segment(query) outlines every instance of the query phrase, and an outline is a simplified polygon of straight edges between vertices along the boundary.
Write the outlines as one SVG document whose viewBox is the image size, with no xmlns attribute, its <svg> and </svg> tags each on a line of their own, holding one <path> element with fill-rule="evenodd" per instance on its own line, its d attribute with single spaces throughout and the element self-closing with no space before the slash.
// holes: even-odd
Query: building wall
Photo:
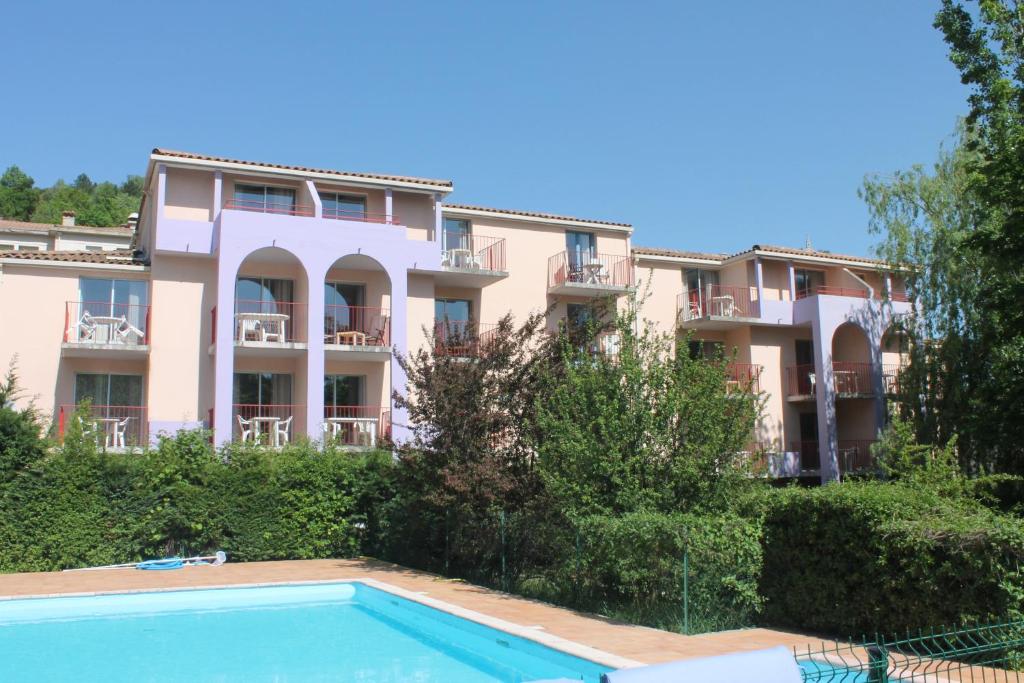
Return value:
<svg viewBox="0 0 1024 683">
<path fill-rule="evenodd" d="M 214 217 L 214 175 L 212 171 L 206 171 L 176 168 L 167 168 L 165 217 L 174 219 L 187 220 L 212 221 Z"/>
<path fill-rule="evenodd" d="M 675 336 L 677 328 L 678 312 L 678 297 L 683 292 L 682 268 L 679 264 L 651 261 L 641 259 L 636 272 L 639 302 L 639 317 L 643 323 L 649 322 L 653 330 L 659 333 Z"/>
</svg>

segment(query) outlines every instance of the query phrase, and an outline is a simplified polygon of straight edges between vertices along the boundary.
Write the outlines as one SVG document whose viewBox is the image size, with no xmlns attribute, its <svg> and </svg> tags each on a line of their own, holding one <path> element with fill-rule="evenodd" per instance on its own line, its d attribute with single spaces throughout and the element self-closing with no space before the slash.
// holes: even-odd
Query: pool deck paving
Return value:
<svg viewBox="0 0 1024 683">
<path fill-rule="evenodd" d="M 299 582 L 370 579 L 561 638 L 638 662 L 653 663 L 765 648 L 780 645 L 792 648 L 820 645 L 820 641 L 800 634 L 757 628 L 688 636 L 619 622 L 595 615 L 575 611 L 371 559 L 311 560 L 229 563 L 218 567 L 191 567 L 173 571 L 103 570 L 79 572 L 43 572 L 0 575 L 0 598 L 153 590 Z"/>
<path fill-rule="evenodd" d="M 639 663 L 649 664 L 782 646 L 800 651 L 820 649 L 824 643 L 820 639 L 797 633 L 761 628 L 743 629 L 688 636 L 620 622 L 596 615 L 571 610 L 368 558 L 355 559 L 307 560 L 231 563 L 216 567 L 192 567 L 169 571 L 140 571 L 132 569 L 0 574 L 0 611 L 3 599 L 78 594 L 112 593 L 216 587 L 354 580 L 365 579 L 390 585 L 404 591 L 518 625 L 524 630 L 543 633 Z M 960 680 L 973 680 L 970 675 L 961 675 Z M 950 680 L 936 676 L 927 680 Z"/>
</svg>

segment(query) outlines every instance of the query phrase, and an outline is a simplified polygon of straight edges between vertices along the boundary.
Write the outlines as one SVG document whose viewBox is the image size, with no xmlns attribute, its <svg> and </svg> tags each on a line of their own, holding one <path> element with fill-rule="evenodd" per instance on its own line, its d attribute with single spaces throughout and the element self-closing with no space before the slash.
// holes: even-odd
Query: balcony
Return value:
<svg viewBox="0 0 1024 683">
<path fill-rule="evenodd" d="M 752 296 L 751 287 L 743 287 L 716 285 L 708 285 L 700 290 L 686 290 L 677 297 L 677 304 L 681 325 L 686 328 L 701 329 L 725 329 L 737 324 L 747 324 L 760 321 L 760 308 L 757 301 Z"/>
<path fill-rule="evenodd" d="M 449 274 L 436 280 L 442 285 L 459 286 L 482 286 L 508 276 L 506 261 L 506 239 L 473 234 L 445 233 L 442 253 L 441 266 L 444 273 Z"/>
<path fill-rule="evenodd" d="M 390 358 L 391 330 L 389 309 L 376 307 L 337 305 L 326 305 L 324 317 L 324 334 L 325 350 L 328 358 L 339 360 L 385 360 Z"/>
<path fill-rule="evenodd" d="M 142 406 L 92 405 L 82 409 L 86 411 L 84 415 L 78 414 L 79 406 L 71 404 L 59 405 L 58 418 L 58 438 L 62 440 L 70 426 L 70 420 L 79 420 L 83 436 L 95 439 L 98 447 L 105 450 L 125 451 L 145 447 L 148 443 L 148 427 L 147 408 Z"/>
<path fill-rule="evenodd" d="M 306 303 L 279 301 L 235 300 L 235 305 L 233 339 L 237 354 L 246 356 L 295 355 L 306 348 Z"/>
<path fill-rule="evenodd" d="M 336 445 L 352 447 L 374 448 L 390 438 L 391 429 L 390 418 L 390 409 L 380 406 L 346 405 L 324 407 L 324 426 L 325 440 Z"/>
<path fill-rule="evenodd" d="M 813 400 L 816 394 L 816 380 L 814 364 L 801 364 L 786 367 L 786 392 L 787 400 L 793 401 L 808 400 Z"/>
<path fill-rule="evenodd" d="M 322 217 L 327 219 L 353 221 L 379 224 L 386 225 L 401 225 L 400 221 L 397 216 L 379 213 L 369 213 L 369 212 L 331 207 L 325 207 L 322 213 Z"/>
<path fill-rule="evenodd" d="M 476 357 L 486 348 L 497 332 L 499 325 L 492 323 L 480 323 L 473 321 L 464 321 L 447 320 L 443 321 L 435 321 L 434 336 L 435 344 L 434 351 L 435 355 L 448 356 L 463 358 Z"/>
<path fill-rule="evenodd" d="M 62 354 L 67 357 L 122 358 L 147 355 L 149 351 L 150 305 L 103 302 L 70 302 L 66 302 Z"/>
<path fill-rule="evenodd" d="M 882 366 L 883 376 L 883 381 L 885 394 L 889 396 L 895 396 L 901 393 L 901 375 L 907 368 L 907 364 L 886 364 Z"/>
<path fill-rule="evenodd" d="M 875 443 L 875 439 L 862 439 L 858 440 L 839 440 L 837 453 L 840 476 L 851 474 L 869 472 L 875 469 L 876 463 L 871 451 L 871 445 Z"/>
<path fill-rule="evenodd" d="M 819 446 L 817 440 L 802 440 L 790 443 L 790 450 L 798 455 L 799 461 L 799 469 L 801 473 L 816 473 L 820 472 L 820 459 Z"/>
<path fill-rule="evenodd" d="M 233 404 L 233 440 L 239 443 L 280 448 L 294 440 L 297 426 L 304 424 L 304 406 L 287 404 Z"/>
<path fill-rule="evenodd" d="M 594 297 L 623 294 L 634 286 L 634 273 L 633 262 L 629 256 L 608 255 L 604 254 L 582 255 L 559 252 L 548 259 L 548 293 L 555 294 Z"/>
<path fill-rule="evenodd" d="M 279 215 L 311 217 L 315 214 L 313 207 L 308 205 L 299 205 L 289 202 L 278 202 L 250 199 L 233 198 L 227 200 L 224 205 L 224 209 L 246 211 Z"/>
<path fill-rule="evenodd" d="M 730 363 L 727 367 L 727 373 L 726 386 L 727 392 L 749 391 L 753 393 L 760 393 L 760 376 L 763 371 L 763 366 L 757 364 L 741 363 Z"/>
<path fill-rule="evenodd" d="M 828 286 L 818 286 L 811 289 L 796 291 L 796 299 L 798 300 L 817 295 L 821 295 L 858 298 L 867 299 L 870 293 L 865 289 L 855 288 L 848 288 Z"/>
<path fill-rule="evenodd" d="M 833 372 L 834 386 L 837 398 L 852 398 L 871 397 L 875 395 L 873 384 L 871 363 L 857 362 L 833 361 Z"/>
</svg>

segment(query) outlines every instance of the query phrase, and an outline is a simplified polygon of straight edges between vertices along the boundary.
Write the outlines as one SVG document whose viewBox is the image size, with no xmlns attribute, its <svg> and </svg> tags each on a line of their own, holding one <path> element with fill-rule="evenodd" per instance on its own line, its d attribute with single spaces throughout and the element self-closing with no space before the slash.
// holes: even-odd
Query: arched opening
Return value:
<svg viewBox="0 0 1024 683">
<path fill-rule="evenodd" d="M 901 373 L 909 363 L 909 339 L 904 329 L 897 323 L 889 326 L 883 335 L 881 345 L 881 357 L 883 378 L 886 395 L 897 395 L 900 391 L 899 377 Z"/>
<path fill-rule="evenodd" d="M 878 427 L 872 367 L 872 346 L 867 335 L 860 326 L 848 322 L 837 328 L 832 341 L 832 372 L 836 399 L 835 406 L 839 468 L 841 476 L 871 468 L 870 446 L 876 437 Z"/>
<path fill-rule="evenodd" d="M 349 254 L 336 260 L 328 270 L 322 284 L 324 292 L 323 328 L 325 353 L 324 376 L 324 429 L 326 438 L 342 445 L 359 446 L 374 446 L 390 433 L 391 374 L 391 306 L 392 284 L 388 273 L 378 261 L 364 254 Z"/>
<path fill-rule="evenodd" d="M 240 264 L 235 281 L 233 324 L 234 367 L 232 393 L 234 439 L 269 446 L 281 446 L 293 440 L 296 434 L 303 432 L 306 418 L 305 399 L 307 392 L 306 354 L 308 322 L 308 276 L 300 260 L 290 252 L 274 246 L 253 251 Z"/>
</svg>

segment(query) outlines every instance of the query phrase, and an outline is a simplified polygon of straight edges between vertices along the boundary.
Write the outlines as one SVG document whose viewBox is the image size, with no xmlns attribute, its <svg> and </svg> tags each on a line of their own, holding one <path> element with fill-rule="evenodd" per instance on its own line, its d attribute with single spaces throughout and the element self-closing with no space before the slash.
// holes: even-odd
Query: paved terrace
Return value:
<svg viewBox="0 0 1024 683">
<path fill-rule="evenodd" d="M 228 563 L 220 567 L 199 567 L 170 571 L 109 570 L 65 573 L 57 572 L 11 574 L 0 575 L 0 597 L 35 596 L 74 593 L 115 592 L 161 589 L 370 578 L 529 628 L 538 629 L 565 639 L 639 662 L 653 663 L 784 645 L 788 647 L 821 644 L 816 640 L 797 634 L 765 629 L 751 629 L 687 636 L 617 622 L 593 615 L 573 611 L 382 562 L 366 559 Z"/>
</svg>

